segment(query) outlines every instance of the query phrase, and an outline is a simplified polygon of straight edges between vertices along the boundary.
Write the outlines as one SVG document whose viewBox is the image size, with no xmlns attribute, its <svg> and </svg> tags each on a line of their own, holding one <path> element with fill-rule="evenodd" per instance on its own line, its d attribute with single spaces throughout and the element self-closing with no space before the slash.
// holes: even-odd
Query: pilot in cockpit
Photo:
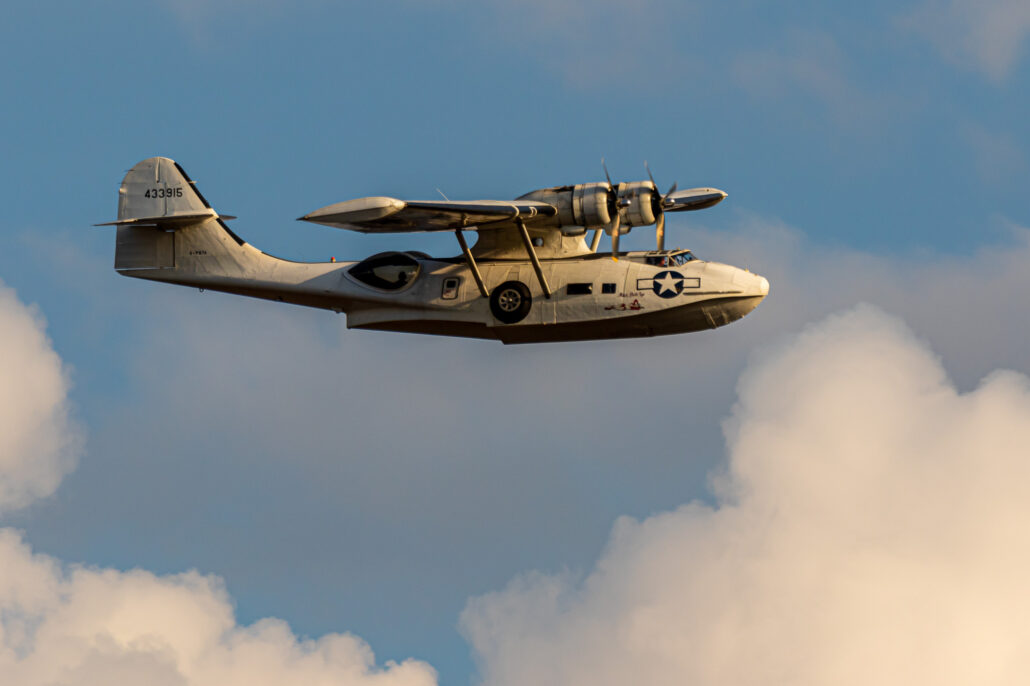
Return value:
<svg viewBox="0 0 1030 686">
<path fill-rule="evenodd" d="M 664 254 L 660 255 L 648 255 L 645 259 L 646 263 L 654 266 L 665 267 L 681 266 L 693 260 L 697 259 L 689 250 L 673 255 Z"/>
</svg>

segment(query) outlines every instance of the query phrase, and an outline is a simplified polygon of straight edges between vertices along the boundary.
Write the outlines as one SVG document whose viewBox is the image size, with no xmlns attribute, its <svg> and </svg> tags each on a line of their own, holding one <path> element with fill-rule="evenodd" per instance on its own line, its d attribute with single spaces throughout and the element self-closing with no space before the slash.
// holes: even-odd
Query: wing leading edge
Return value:
<svg viewBox="0 0 1030 686">
<path fill-rule="evenodd" d="M 513 220 L 520 218 L 528 225 L 536 219 L 555 217 L 559 209 L 548 203 L 529 200 L 500 201 L 496 200 L 456 201 L 405 201 L 389 197 L 375 196 L 346 201 L 327 206 L 300 217 L 299 220 L 367 233 L 383 233 L 456 230 L 465 228 L 488 229 L 510 226 Z"/>
</svg>

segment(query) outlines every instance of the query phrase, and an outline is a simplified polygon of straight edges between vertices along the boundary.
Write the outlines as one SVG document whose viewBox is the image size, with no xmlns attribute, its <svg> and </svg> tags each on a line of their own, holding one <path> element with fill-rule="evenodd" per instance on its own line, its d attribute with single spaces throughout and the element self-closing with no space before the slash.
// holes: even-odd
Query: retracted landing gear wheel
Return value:
<svg viewBox="0 0 1030 686">
<path fill-rule="evenodd" d="M 501 284 L 494 289 L 490 297 L 490 303 L 491 311 L 498 320 L 507 324 L 514 324 L 524 319 L 530 311 L 532 303 L 530 291 L 526 285 L 518 281 L 508 281 Z"/>
</svg>

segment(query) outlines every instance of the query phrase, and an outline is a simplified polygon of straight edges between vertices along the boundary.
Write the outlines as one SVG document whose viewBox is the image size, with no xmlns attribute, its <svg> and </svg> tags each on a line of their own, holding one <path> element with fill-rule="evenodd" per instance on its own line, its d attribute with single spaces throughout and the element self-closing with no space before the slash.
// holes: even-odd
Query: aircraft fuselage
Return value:
<svg viewBox="0 0 1030 686">
<path fill-rule="evenodd" d="M 123 275 L 326 309 L 346 314 L 348 328 L 370 329 L 492 339 L 513 343 L 647 337 L 711 329 L 733 322 L 753 310 L 769 292 L 767 280 L 740 268 L 693 258 L 677 264 L 671 260 L 691 254 L 684 251 L 623 253 L 616 262 L 607 252 L 540 261 L 551 295 L 545 296 L 528 259 L 479 260 L 478 265 L 486 290 L 492 294 L 505 284 L 519 283 L 529 292 L 529 308 L 520 320 L 509 324 L 497 319 L 500 305 L 482 296 L 463 258 L 434 258 L 412 253 L 385 253 L 361 262 L 294 263 L 270 258 L 245 243 L 242 247 L 276 263 L 261 269 L 236 269 L 215 258 L 217 252 L 190 245 L 190 228 L 175 232 L 174 262 L 158 269 L 118 269 Z M 368 270 L 361 266 L 378 259 L 380 264 Z"/>
</svg>

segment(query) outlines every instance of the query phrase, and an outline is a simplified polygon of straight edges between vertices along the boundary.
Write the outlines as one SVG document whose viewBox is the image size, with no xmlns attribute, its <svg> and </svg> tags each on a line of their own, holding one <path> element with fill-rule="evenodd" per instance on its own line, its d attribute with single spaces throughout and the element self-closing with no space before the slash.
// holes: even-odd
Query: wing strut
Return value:
<svg viewBox="0 0 1030 686">
<path fill-rule="evenodd" d="M 591 243 L 590 248 L 592 252 L 596 253 L 600 242 L 602 230 L 597 228 L 594 232 Z"/>
<path fill-rule="evenodd" d="M 477 265 L 464 237 L 462 230 L 460 228 L 455 230 L 455 234 L 465 257 L 466 261 L 481 294 L 485 298 L 489 298 L 489 293 L 486 288 Z"/>
<path fill-rule="evenodd" d="M 516 217 L 515 221 L 518 227 L 531 261 L 544 294 L 547 299 L 551 299 L 551 292 L 542 270 L 542 268 L 525 225 L 521 217 Z"/>
</svg>

